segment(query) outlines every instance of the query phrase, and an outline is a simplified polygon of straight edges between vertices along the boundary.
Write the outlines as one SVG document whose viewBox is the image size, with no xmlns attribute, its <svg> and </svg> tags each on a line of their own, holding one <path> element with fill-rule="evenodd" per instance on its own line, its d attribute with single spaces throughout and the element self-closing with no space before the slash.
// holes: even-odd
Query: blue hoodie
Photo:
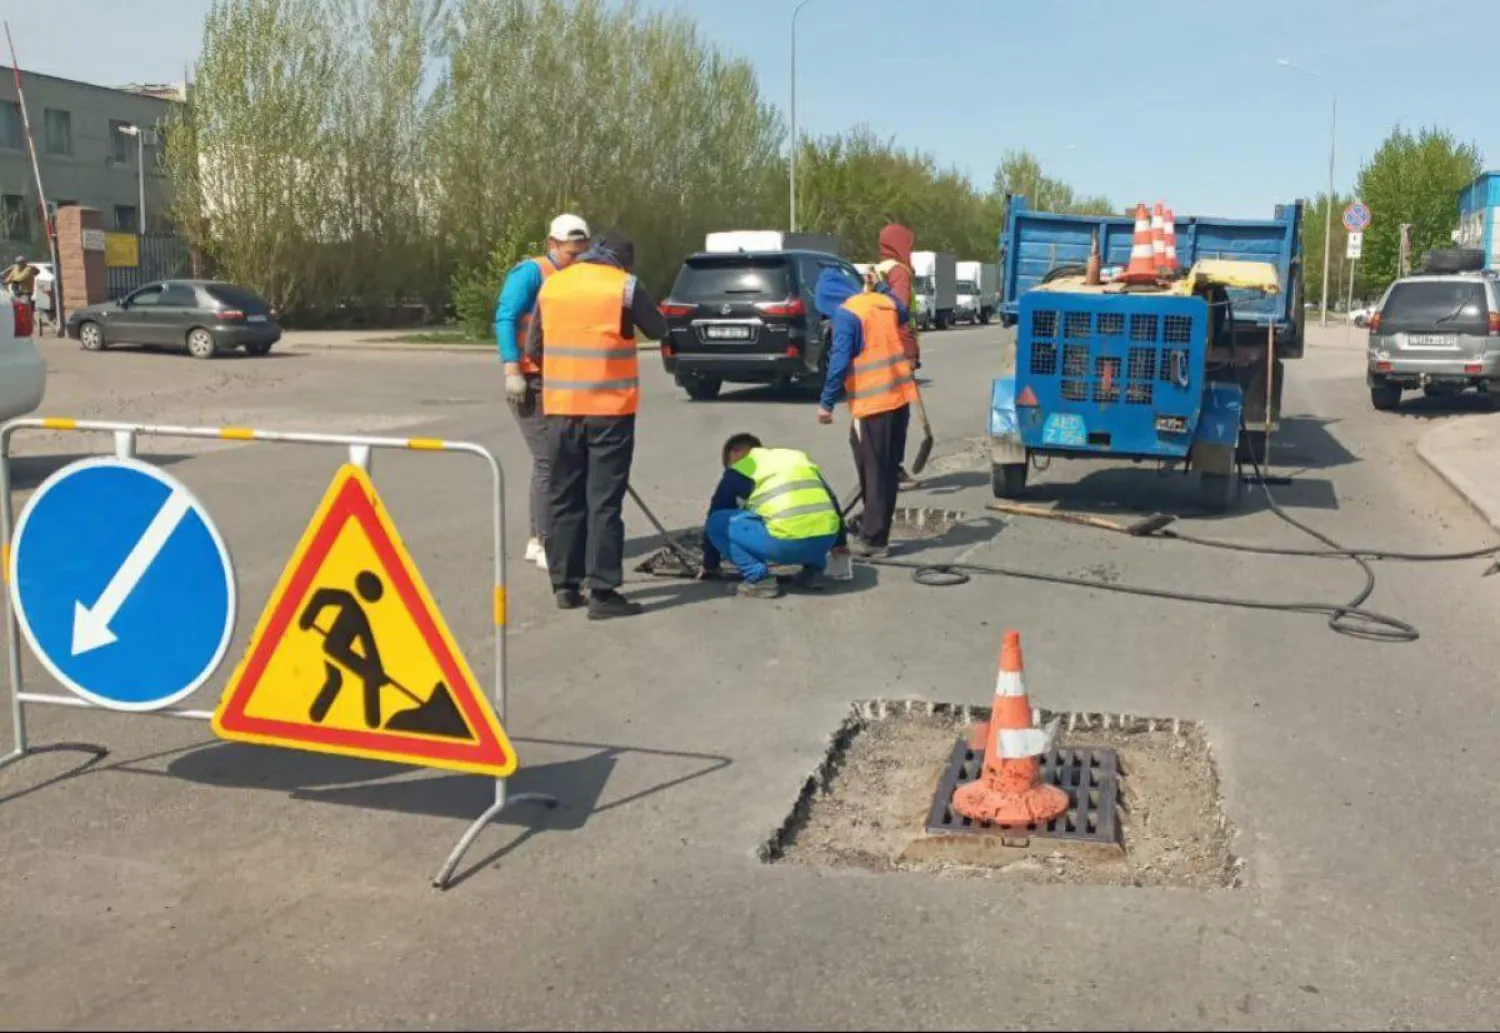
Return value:
<svg viewBox="0 0 1500 1033">
<path fill-rule="evenodd" d="M 817 281 L 815 301 L 819 313 L 832 321 L 833 336 L 827 376 L 820 401 L 821 408 L 832 411 L 844 393 L 844 383 L 851 364 L 863 347 L 862 327 L 857 315 L 843 307 L 845 301 L 862 292 L 862 285 L 837 269 L 825 268 Z M 876 289 L 896 303 L 898 325 L 906 325 L 909 310 L 882 284 Z"/>
<path fill-rule="evenodd" d="M 494 320 L 497 343 L 502 361 L 506 363 L 520 362 L 520 351 L 516 339 L 518 322 L 526 314 L 534 311 L 543 281 L 541 269 L 533 259 L 528 258 L 517 264 L 506 277 L 497 304 Z M 548 257 L 556 267 L 558 261 L 549 253 Z"/>
</svg>

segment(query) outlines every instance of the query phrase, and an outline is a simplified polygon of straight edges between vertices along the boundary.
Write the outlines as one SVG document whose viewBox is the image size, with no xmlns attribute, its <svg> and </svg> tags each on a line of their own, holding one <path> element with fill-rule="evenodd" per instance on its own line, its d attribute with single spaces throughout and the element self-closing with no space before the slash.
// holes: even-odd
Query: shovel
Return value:
<svg viewBox="0 0 1500 1033">
<path fill-rule="evenodd" d="M 663 540 L 665 547 L 678 556 L 686 566 L 695 570 L 701 563 L 701 558 L 694 558 L 684 546 L 673 537 L 632 487 L 627 484 L 626 488 L 627 492 L 659 534 Z"/>
<path fill-rule="evenodd" d="M 912 385 L 915 391 L 917 412 L 922 426 L 923 438 L 912 464 L 911 471 L 913 475 L 920 474 L 928 462 L 934 447 L 934 438 L 920 390 L 917 386 L 914 377 Z"/>
</svg>

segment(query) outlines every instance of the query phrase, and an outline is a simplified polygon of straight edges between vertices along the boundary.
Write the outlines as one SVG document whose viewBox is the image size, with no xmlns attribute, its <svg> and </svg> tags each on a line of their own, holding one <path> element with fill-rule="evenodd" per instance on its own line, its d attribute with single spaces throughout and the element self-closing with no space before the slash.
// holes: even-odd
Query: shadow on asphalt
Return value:
<svg viewBox="0 0 1500 1033">
<path fill-rule="evenodd" d="M 1473 414 L 1492 414 L 1500 410 L 1500 396 L 1470 392 L 1453 395 L 1428 397 L 1418 394 L 1406 394 L 1397 409 L 1380 415 L 1391 417 L 1412 417 L 1422 419 L 1434 419 Z"/>
<path fill-rule="evenodd" d="M 106 436 L 99 436 L 100 451 L 87 453 L 37 455 L 31 456 L 13 456 L 10 460 L 11 490 L 30 490 L 40 485 L 47 477 L 73 462 L 87 458 L 106 457 L 111 454 Z M 148 454 L 140 456 L 141 461 L 157 466 L 168 466 L 192 457 L 182 454 Z"/>
</svg>

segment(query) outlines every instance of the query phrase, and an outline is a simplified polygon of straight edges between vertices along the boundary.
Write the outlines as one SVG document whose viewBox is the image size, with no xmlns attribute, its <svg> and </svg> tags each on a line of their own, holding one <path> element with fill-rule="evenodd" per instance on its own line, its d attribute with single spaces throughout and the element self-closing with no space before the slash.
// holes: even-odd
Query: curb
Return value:
<svg viewBox="0 0 1500 1033">
<path fill-rule="evenodd" d="M 368 340 L 357 340 L 340 342 L 299 342 L 284 344 L 285 349 L 296 351 L 331 352 L 348 351 L 392 352 L 411 352 L 480 355 L 498 359 L 496 348 L 491 344 L 428 344 L 411 342 Z M 658 342 L 643 342 L 638 345 L 638 351 L 644 353 L 659 352 Z"/>
<path fill-rule="evenodd" d="M 1436 450 L 1430 439 L 1464 425 L 1460 423 L 1431 430 L 1417 440 L 1416 449 L 1418 456 L 1480 516 L 1496 530 L 1500 532 L 1500 512 L 1493 511 L 1483 502 L 1484 492 L 1471 478 L 1434 454 Z"/>
</svg>

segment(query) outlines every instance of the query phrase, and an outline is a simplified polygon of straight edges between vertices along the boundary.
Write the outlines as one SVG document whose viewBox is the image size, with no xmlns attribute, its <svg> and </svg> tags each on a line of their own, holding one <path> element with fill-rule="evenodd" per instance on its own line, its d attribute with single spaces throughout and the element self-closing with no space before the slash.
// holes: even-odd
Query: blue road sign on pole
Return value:
<svg viewBox="0 0 1500 1033">
<path fill-rule="evenodd" d="M 1342 220 L 1345 229 L 1350 232 L 1361 232 L 1367 228 L 1371 221 L 1371 213 L 1369 208 L 1361 202 L 1356 201 L 1347 206 L 1343 213 Z"/>
<path fill-rule="evenodd" d="M 227 650 L 235 622 L 236 596 L 232 562 L 222 539 L 203 506 L 182 484 L 153 466 L 133 459 L 98 457 L 77 461 L 52 474 L 35 492 L 21 514 L 14 536 L 9 588 L 23 635 L 44 667 L 64 686 L 95 704 L 117 710 L 148 711 L 170 706 L 193 693 L 214 673 Z"/>
</svg>

